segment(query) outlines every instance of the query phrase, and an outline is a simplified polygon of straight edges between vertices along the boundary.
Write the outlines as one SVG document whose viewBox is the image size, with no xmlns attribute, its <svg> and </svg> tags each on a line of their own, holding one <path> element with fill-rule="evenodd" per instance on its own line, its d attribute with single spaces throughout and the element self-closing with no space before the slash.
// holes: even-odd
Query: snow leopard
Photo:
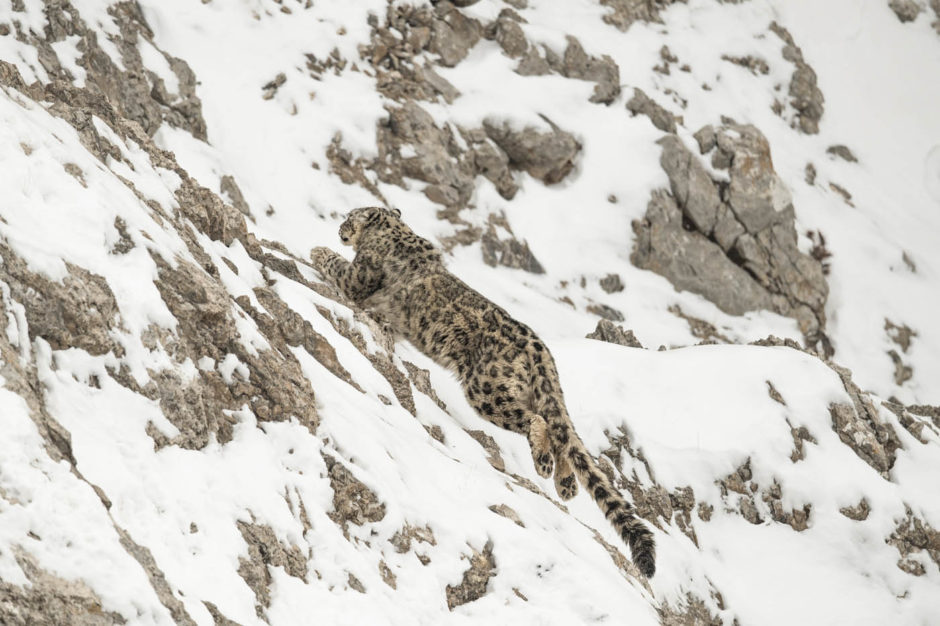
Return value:
<svg viewBox="0 0 940 626">
<path fill-rule="evenodd" d="M 527 437 L 537 473 L 545 479 L 553 475 L 557 494 L 565 501 L 576 496 L 579 480 L 629 547 L 636 567 L 648 578 L 655 573 L 655 545 L 653 535 L 598 466 L 575 431 L 566 408 L 554 360 L 547 347 L 532 330 L 448 271 L 439 250 L 405 224 L 398 209 L 365 207 L 352 210 L 339 228 L 340 240 L 356 252 L 352 263 L 325 246 L 312 249 L 310 257 L 315 268 L 355 303 L 380 320 L 436 362 L 455 372 L 472 407 L 487 421 Z"/>
</svg>

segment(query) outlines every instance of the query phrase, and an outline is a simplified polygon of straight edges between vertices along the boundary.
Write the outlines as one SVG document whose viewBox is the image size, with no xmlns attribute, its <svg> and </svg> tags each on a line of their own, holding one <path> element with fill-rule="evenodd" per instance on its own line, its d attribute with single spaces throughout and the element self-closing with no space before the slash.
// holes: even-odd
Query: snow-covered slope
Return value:
<svg viewBox="0 0 940 626">
<path fill-rule="evenodd" d="M 934 320 L 940 299 L 940 113 L 940 6 L 918 0 L 686 2 L 512 0 L 424 4 L 287 0 L 145 0 L 130 2 L 0 0 L 0 621 L 4 624 L 438 624 L 442 623 L 623 624 L 931 624 L 940 617 L 940 329 Z M 336 231 L 348 209 L 373 203 L 395 206 L 414 229 L 444 248 L 452 271 L 537 331 L 555 355 L 572 418 L 583 440 L 656 533 L 657 575 L 646 581 L 590 497 L 563 502 L 533 468 L 526 440 L 478 418 L 451 374 L 387 332 L 325 283 L 306 259 L 313 246 L 340 247 Z M 603 330 L 629 346 L 585 338 L 602 318 Z"/>
</svg>

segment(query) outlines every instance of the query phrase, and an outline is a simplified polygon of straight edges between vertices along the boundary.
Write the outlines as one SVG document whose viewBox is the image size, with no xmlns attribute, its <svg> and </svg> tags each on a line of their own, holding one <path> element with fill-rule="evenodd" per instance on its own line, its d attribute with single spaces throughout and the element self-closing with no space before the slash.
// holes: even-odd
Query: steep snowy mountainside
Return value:
<svg viewBox="0 0 940 626">
<path fill-rule="evenodd" d="M 933 312 L 940 306 L 940 114 L 940 4 L 918 0 L 687 2 L 491 0 L 405 4 L 401 2 L 0 0 L 0 312 L 0 624 L 404 624 L 425 623 L 642 624 L 933 623 L 940 614 L 940 503 L 935 495 L 940 466 L 940 336 Z M 656 534 L 658 574 L 648 581 L 634 568 L 621 541 L 587 494 L 564 503 L 534 470 L 526 439 L 479 419 L 452 374 L 395 337 L 327 283 L 307 261 L 311 247 L 341 248 L 336 230 L 349 208 L 376 204 L 400 208 L 407 223 L 445 250 L 449 269 L 537 331 L 555 355 L 570 414 L 591 453 Z"/>
</svg>

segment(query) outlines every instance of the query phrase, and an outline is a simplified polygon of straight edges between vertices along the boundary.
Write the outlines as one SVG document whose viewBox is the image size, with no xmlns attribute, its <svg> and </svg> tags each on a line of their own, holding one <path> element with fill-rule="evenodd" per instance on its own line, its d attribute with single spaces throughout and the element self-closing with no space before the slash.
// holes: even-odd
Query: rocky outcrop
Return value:
<svg viewBox="0 0 940 626">
<path fill-rule="evenodd" d="M 785 44 L 782 52 L 784 58 L 795 66 L 789 85 L 788 91 L 790 98 L 789 104 L 795 110 L 794 127 L 807 134 L 818 134 L 820 120 L 824 111 L 824 97 L 822 91 L 818 88 L 816 73 L 804 59 L 801 49 L 797 46 L 788 30 L 774 21 L 770 26 L 770 30 L 776 34 Z"/>
<path fill-rule="evenodd" d="M 609 8 L 610 12 L 603 16 L 604 22 L 612 25 L 625 32 L 635 21 L 654 22 L 661 22 L 660 12 L 678 0 L 600 0 L 601 4 Z"/>
<path fill-rule="evenodd" d="M 400 107 L 390 107 L 388 118 L 380 122 L 377 129 L 378 157 L 369 161 L 355 158 L 341 147 L 341 138 L 335 142 L 328 154 L 333 171 L 347 183 L 358 183 L 372 192 L 380 201 L 386 202 L 365 172 L 370 169 L 380 181 L 405 187 L 409 178 L 426 183 L 423 192 L 431 201 L 453 210 L 465 208 L 473 193 L 477 176 L 482 176 L 492 182 L 502 197 L 510 200 L 519 189 L 511 170 L 522 170 L 547 184 L 559 183 L 572 169 L 581 146 L 573 136 L 548 121 L 548 130 L 527 126 L 519 130 L 505 121 L 484 121 L 483 128 L 467 129 L 447 124 L 439 127 L 428 113 L 415 102 L 408 100 Z"/>
<path fill-rule="evenodd" d="M 54 281 L 39 273 L 31 272 L 23 259 L 0 240 L 0 282 L 8 286 L 11 298 L 23 307 L 30 339 L 43 338 L 54 349 L 80 348 L 96 356 L 122 350 L 110 333 L 121 326 L 119 310 L 107 281 L 83 268 L 67 264 L 67 274 L 59 281 Z"/>
<path fill-rule="evenodd" d="M 914 21 L 917 17 L 924 9 L 922 6 L 913 0 L 890 0 L 888 4 L 891 9 L 902 23 Z"/>
<path fill-rule="evenodd" d="M 248 558 L 240 557 L 238 572 L 255 594 L 256 600 L 256 611 L 259 617 L 263 617 L 264 611 L 271 603 L 271 593 L 270 588 L 273 582 L 270 567 L 282 567 L 289 575 L 302 580 L 306 577 L 308 556 L 296 546 L 287 546 L 277 538 L 273 530 L 267 525 L 247 522 L 239 520 L 237 526 L 247 546 Z"/>
<path fill-rule="evenodd" d="M 547 131 L 528 126 L 520 130 L 505 122 L 484 121 L 484 129 L 487 136 L 507 154 L 510 167 L 528 172 L 532 177 L 540 180 L 547 184 L 557 183 L 564 179 L 574 167 L 574 161 L 582 146 L 571 134 L 564 131 L 546 118 L 543 117 L 551 129 Z"/>
<path fill-rule="evenodd" d="M 897 457 L 897 451 L 903 446 L 893 426 L 882 418 L 870 394 L 861 390 L 853 380 L 851 371 L 829 359 L 827 354 L 821 355 L 801 347 L 792 340 L 784 340 L 771 336 L 753 343 L 762 346 L 784 346 L 806 352 L 822 359 L 825 364 L 838 376 L 852 403 L 836 402 L 829 404 L 832 428 L 843 443 L 852 449 L 855 454 L 887 479 Z M 794 433 L 794 439 L 812 440 L 812 434 Z M 802 458 L 802 443 L 797 443 L 798 458 Z"/>
<path fill-rule="evenodd" d="M 470 561 L 470 567 L 465 571 L 461 582 L 456 585 L 448 585 L 446 589 L 446 598 L 448 607 L 451 611 L 456 607 L 477 600 L 485 595 L 490 578 L 496 574 L 496 563 L 493 553 L 493 543 L 489 541 L 481 552 L 474 549 L 472 555 L 468 557 Z"/>
<path fill-rule="evenodd" d="M 153 41 L 153 34 L 143 17 L 138 4 L 130 2 L 115 3 L 106 10 L 120 31 L 110 36 L 108 49 L 119 54 L 119 58 L 114 58 L 101 45 L 98 34 L 85 21 L 81 13 L 67 0 L 48 3 L 45 7 L 46 25 L 42 32 L 17 28 L 16 37 L 38 49 L 38 61 L 53 80 L 80 83 L 92 94 L 105 96 L 121 116 L 136 122 L 151 136 L 164 121 L 189 132 L 196 138 L 206 140 L 206 124 L 202 116 L 201 103 L 195 91 L 196 78 L 186 62 L 159 49 Z M 57 54 L 57 45 L 71 40 L 82 54 L 73 61 Z M 152 69 L 155 64 L 164 66 L 160 73 Z"/>
<path fill-rule="evenodd" d="M 0 623 L 11 626 L 58 626 L 64 624 L 79 626 L 103 626 L 115 624 L 125 624 L 126 620 L 118 613 L 103 610 L 100 597 L 81 580 L 65 580 L 39 567 L 34 558 L 23 551 L 16 555 L 18 564 L 29 580 L 29 585 L 18 586 L 0 580 Z"/>
<path fill-rule="evenodd" d="M 363 483 L 356 478 L 346 467 L 329 454 L 322 454 L 323 458 L 327 466 L 330 483 L 333 493 L 333 504 L 334 510 L 328 516 L 343 529 L 344 534 L 348 533 L 347 524 L 352 524 L 360 526 L 368 522 L 376 522 L 384 519 L 386 512 L 386 505 L 381 502 L 376 494 Z"/>
<path fill-rule="evenodd" d="M 620 326 L 606 319 L 600 319 L 594 331 L 584 337 L 619 345 L 636 348 L 643 348 L 642 344 L 636 338 L 632 330 L 625 330 Z"/>
<path fill-rule="evenodd" d="M 789 193 L 773 168 L 769 144 L 754 126 L 727 123 L 717 128 L 705 127 L 696 134 L 702 154 L 712 154 L 712 167 L 729 170 L 729 183 L 714 182 L 701 163 L 675 135 L 662 138 L 661 165 L 669 177 L 671 193 L 654 192 L 644 219 L 633 224 L 636 239 L 631 261 L 639 267 L 661 273 L 679 289 L 699 293 L 727 312 L 738 316 L 749 310 L 767 309 L 796 318 L 806 338 L 813 345 L 820 341 L 825 328 L 825 303 L 829 290 L 819 261 L 798 251 L 794 210 Z"/>
<path fill-rule="evenodd" d="M 633 115 L 637 115 L 641 114 L 647 116 L 656 128 L 665 132 L 672 133 L 676 132 L 677 117 L 654 101 L 642 90 L 638 88 L 634 88 L 634 96 L 627 102 L 626 107 Z"/>
</svg>

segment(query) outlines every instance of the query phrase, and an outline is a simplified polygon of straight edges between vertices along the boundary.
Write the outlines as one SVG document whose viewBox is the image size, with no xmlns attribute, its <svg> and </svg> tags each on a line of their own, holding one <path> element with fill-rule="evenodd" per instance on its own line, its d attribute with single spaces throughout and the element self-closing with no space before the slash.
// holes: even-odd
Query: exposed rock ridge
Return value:
<svg viewBox="0 0 940 626">
<path fill-rule="evenodd" d="M 728 122 L 718 127 L 706 126 L 696 133 L 702 155 L 712 153 L 712 167 L 728 170 L 730 182 L 716 181 L 676 135 L 667 135 L 658 142 L 663 148 L 660 162 L 669 177 L 671 193 L 654 192 L 644 219 L 633 224 L 636 239 L 631 261 L 639 267 L 652 270 L 668 278 L 677 288 L 701 294 L 729 314 L 740 315 L 750 310 L 768 309 L 796 319 L 810 346 L 822 341 L 827 351 L 829 342 L 825 338 L 825 305 L 828 289 L 820 261 L 798 251 L 794 208 L 787 188 L 774 171 L 768 142 L 756 127 Z"/>
</svg>

